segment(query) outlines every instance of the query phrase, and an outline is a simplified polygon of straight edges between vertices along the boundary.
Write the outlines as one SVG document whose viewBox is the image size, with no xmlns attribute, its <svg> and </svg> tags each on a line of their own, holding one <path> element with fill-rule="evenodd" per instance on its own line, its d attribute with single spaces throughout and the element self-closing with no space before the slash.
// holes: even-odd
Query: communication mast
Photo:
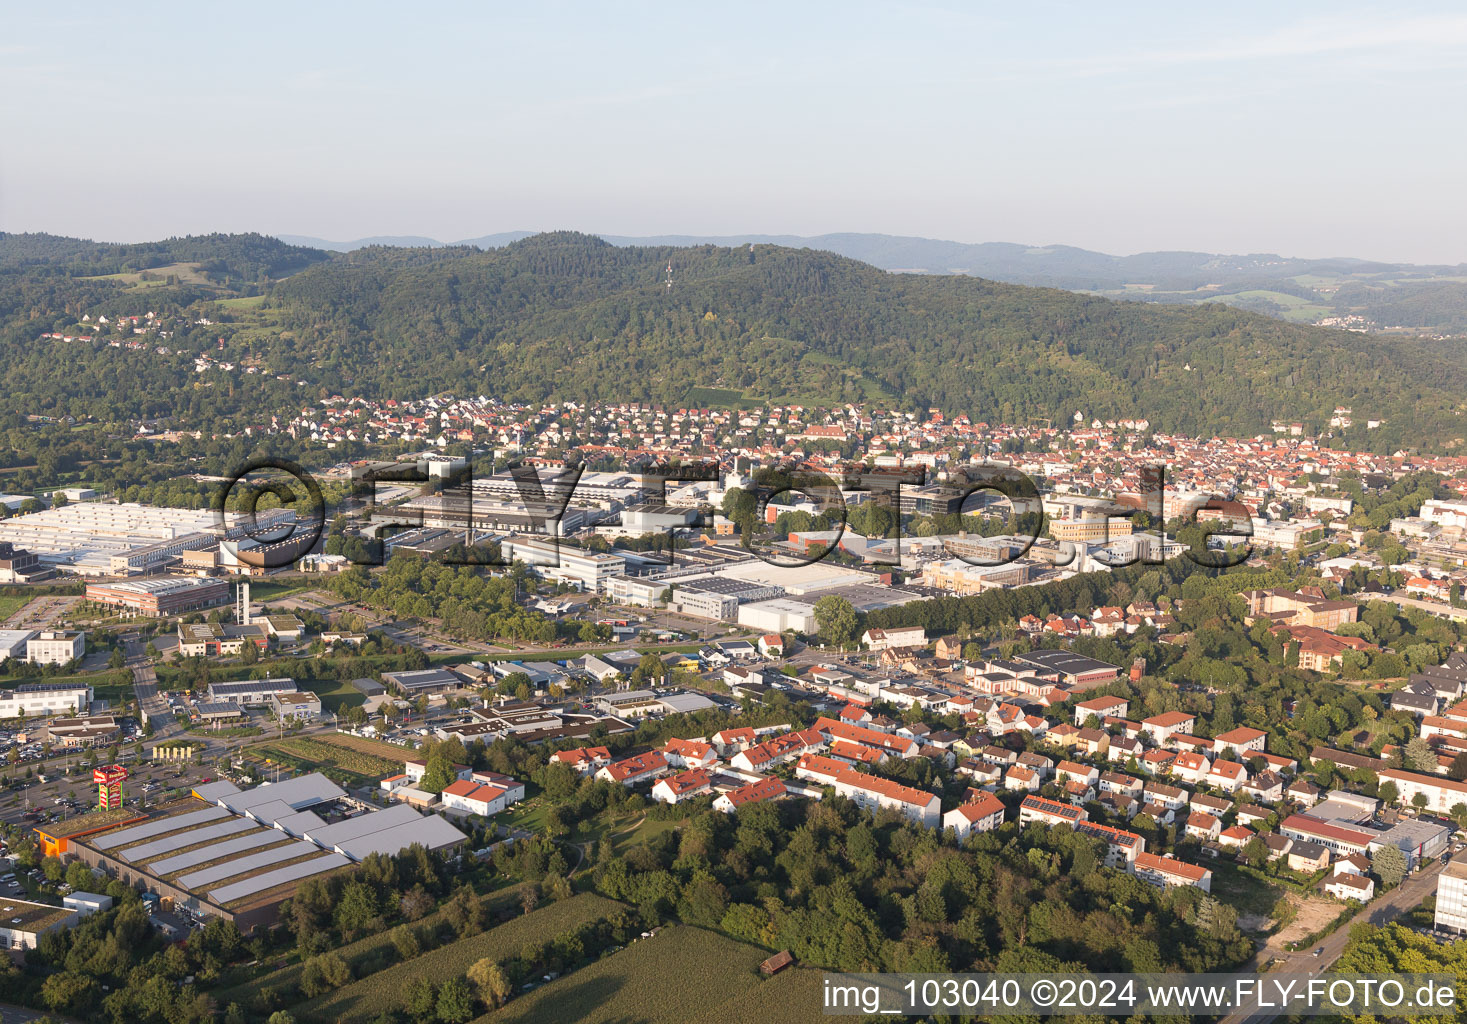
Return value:
<svg viewBox="0 0 1467 1024">
<path fill-rule="evenodd" d="M 673 266 L 670 258 L 666 268 L 666 287 L 669 291 L 672 287 L 673 281 Z"/>
</svg>

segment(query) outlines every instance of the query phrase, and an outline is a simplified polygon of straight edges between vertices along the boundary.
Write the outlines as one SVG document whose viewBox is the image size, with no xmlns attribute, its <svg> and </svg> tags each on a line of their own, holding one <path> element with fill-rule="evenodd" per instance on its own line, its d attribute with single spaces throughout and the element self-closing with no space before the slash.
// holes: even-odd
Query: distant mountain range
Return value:
<svg viewBox="0 0 1467 1024">
<path fill-rule="evenodd" d="M 1454 335 L 1467 333 L 1467 265 L 1412 265 L 1339 257 L 1310 259 L 1269 254 L 1230 255 L 1172 250 L 1119 256 L 1064 245 L 1034 246 L 1005 242 L 969 243 L 869 233 L 837 233 L 814 236 L 749 234 L 731 235 L 599 236 L 616 246 L 732 246 L 764 244 L 829 251 L 893 272 L 973 276 L 1009 283 L 1053 287 L 1117 298 L 1174 304 L 1218 301 L 1294 322 L 1311 323 L 1333 318 L 1358 329 Z M 345 253 L 368 246 L 441 247 L 449 244 L 495 250 L 534 233 L 514 230 L 449 243 L 418 236 L 382 236 L 342 242 L 281 234 L 282 242 Z"/>
</svg>

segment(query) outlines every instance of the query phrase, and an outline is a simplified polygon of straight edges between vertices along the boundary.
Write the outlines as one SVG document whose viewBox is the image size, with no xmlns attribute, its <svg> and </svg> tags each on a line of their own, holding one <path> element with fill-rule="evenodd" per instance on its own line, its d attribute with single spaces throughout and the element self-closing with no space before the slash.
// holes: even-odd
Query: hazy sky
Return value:
<svg viewBox="0 0 1467 1024">
<path fill-rule="evenodd" d="M 515 229 L 573 228 L 618 234 L 872 231 L 974 241 L 1064 243 L 1121 253 L 1163 248 L 1467 262 L 1466 7 L 1459 4 L 943 4 L 651 4 L 390 5 L 129 3 L 82 11 L 9 3 L 0 22 L 0 230 L 41 230 L 121 242 L 217 230 L 307 234 L 340 240 L 375 234 L 420 234 L 450 240 Z"/>
</svg>

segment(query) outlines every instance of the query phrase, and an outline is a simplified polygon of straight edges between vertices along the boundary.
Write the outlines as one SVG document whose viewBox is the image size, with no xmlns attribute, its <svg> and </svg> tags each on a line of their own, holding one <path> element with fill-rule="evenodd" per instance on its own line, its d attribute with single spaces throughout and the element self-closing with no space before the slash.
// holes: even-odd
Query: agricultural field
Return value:
<svg viewBox="0 0 1467 1024">
<path fill-rule="evenodd" d="M 757 1021 L 761 1024 L 804 1024 L 821 1016 L 821 991 L 824 972 L 819 969 L 792 967 L 771 978 L 763 980 L 730 999 L 710 1007 L 700 1016 L 692 1018 L 691 1024 L 726 1024 L 737 1021 Z"/>
<path fill-rule="evenodd" d="M 255 752 L 273 760 L 312 770 L 323 768 L 334 768 L 364 778 L 377 778 L 402 771 L 402 759 L 390 760 L 375 749 L 361 749 L 338 742 L 334 738 L 288 737 L 257 748 Z"/>
<path fill-rule="evenodd" d="M 423 976 L 436 985 L 463 974 L 479 959 L 490 957 L 500 960 L 517 955 L 528 943 L 543 942 L 587 924 L 598 921 L 624 908 L 621 903 L 588 893 L 545 906 L 479 934 L 433 950 L 294 1007 L 292 1013 L 299 1019 L 324 1022 L 348 1020 L 369 1020 L 400 1008 L 404 988 L 410 979 Z"/>
<path fill-rule="evenodd" d="M 641 940 L 587 967 L 564 976 L 476 1020 L 473 1024 L 534 1024 L 552 1020 L 562 1024 L 610 1024 L 633 1021 L 649 1024 L 682 1024 L 701 1017 L 716 1022 L 766 1019 L 760 1015 L 722 1014 L 723 1007 L 772 1006 L 787 1020 L 811 1020 L 819 1016 L 818 1003 L 799 1007 L 779 1004 L 778 997 L 785 991 L 804 991 L 809 987 L 801 979 L 784 983 L 766 999 L 758 990 L 779 980 L 764 982 L 757 967 L 770 953 L 709 931 L 686 926 L 668 926 L 652 938 Z"/>
</svg>

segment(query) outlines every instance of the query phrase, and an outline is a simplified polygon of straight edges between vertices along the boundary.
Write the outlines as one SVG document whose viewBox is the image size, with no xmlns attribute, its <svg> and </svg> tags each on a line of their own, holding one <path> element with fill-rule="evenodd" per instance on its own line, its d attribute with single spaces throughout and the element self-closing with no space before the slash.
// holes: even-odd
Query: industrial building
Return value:
<svg viewBox="0 0 1467 1024">
<path fill-rule="evenodd" d="M 88 711 L 95 694 L 89 685 L 62 683 L 34 683 L 20 685 L 11 690 L 0 691 L 0 719 L 25 717 L 34 718 L 60 714 L 77 715 Z"/>
<path fill-rule="evenodd" d="M 592 593 L 604 593 L 609 581 L 625 573 L 626 561 L 619 555 L 589 551 L 547 539 L 516 535 L 501 543 L 502 557 L 507 561 L 522 561 L 538 575 L 573 585 Z"/>
<path fill-rule="evenodd" d="M 462 687 L 465 681 L 454 673 L 444 669 L 425 669 L 382 673 L 383 680 L 396 689 L 405 697 L 415 697 L 420 695 L 445 692 Z"/>
<path fill-rule="evenodd" d="M 417 844 L 433 852 L 458 846 L 467 836 L 440 817 L 421 814 L 405 805 L 353 814 L 354 803 L 342 789 L 318 773 L 244 790 L 224 781 L 199 785 L 188 799 L 169 805 L 156 817 L 136 818 L 61 837 L 53 829 L 43 836 L 65 860 L 76 858 L 114 878 L 148 889 L 193 912 L 231 920 L 246 934 L 275 921 L 279 906 L 304 880 L 346 869 L 373 854 L 396 855 Z"/>
<path fill-rule="evenodd" d="M 202 549 L 226 540 L 244 539 L 246 522 L 239 513 L 224 513 L 222 527 L 214 511 L 154 507 L 131 503 L 93 503 L 64 505 L 0 522 L 0 539 L 35 554 L 41 562 L 72 573 L 91 576 L 143 574 L 160 570 L 179 561 L 184 551 Z M 286 507 L 258 511 L 255 533 L 278 530 L 294 521 L 294 512 Z"/>
</svg>

